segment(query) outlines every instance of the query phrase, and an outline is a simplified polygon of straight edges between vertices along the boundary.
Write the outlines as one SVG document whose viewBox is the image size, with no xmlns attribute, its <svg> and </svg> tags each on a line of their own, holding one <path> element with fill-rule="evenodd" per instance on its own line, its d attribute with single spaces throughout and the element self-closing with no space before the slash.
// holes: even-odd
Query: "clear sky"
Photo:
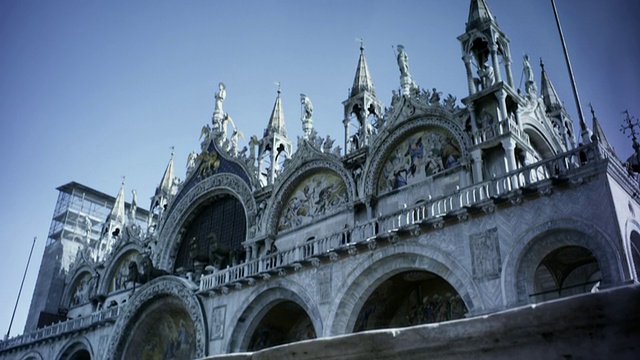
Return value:
<svg viewBox="0 0 640 360">
<path fill-rule="evenodd" d="M 245 136 L 260 135 L 266 126 L 276 95 L 275 81 L 280 81 L 288 133 L 294 144 L 301 133 L 299 93 L 308 94 L 314 105 L 314 126 L 320 135 L 330 135 L 342 143 L 342 105 L 354 76 L 359 53 L 358 37 L 365 39 L 365 52 L 379 99 L 388 107 L 392 90 L 399 88 L 399 74 L 392 46 L 403 43 L 408 54 L 412 76 L 419 86 L 453 94 L 459 100 L 467 95 L 465 72 L 457 37 L 464 32 L 469 0 L 267 1 L 58 1 L 0 0 L 0 182 L 4 204 L 0 209 L 0 269 L 2 289 L 0 296 L 0 334 L 7 331 L 33 237 L 38 238 L 11 335 L 22 333 L 57 196 L 55 188 L 72 180 L 115 196 L 125 175 L 127 200 L 136 188 L 141 206 L 147 206 L 175 146 L 177 176 L 183 179 L 187 155 L 199 147 L 200 128 L 211 121 L 218 81 L 227 84 L 225 108 Z M 626 159 L 632 152 L 630 141 L 619 131 L 624 109 L 640 118 L 640 2 L 627 0 L 556 0 L 587 121 L 591 125 L 588 103 L 593 103 L 596 114 L 619 157 Z M 542 0 L 488 0 L 490 9 L 511 41 L 514 81 L 520 83 L 523 54 L 529 53 L 539 82 L 538 58 L 543 57 L 546 69 L 576 125 L 577 116 L 550 2 Z"/>
</svg>

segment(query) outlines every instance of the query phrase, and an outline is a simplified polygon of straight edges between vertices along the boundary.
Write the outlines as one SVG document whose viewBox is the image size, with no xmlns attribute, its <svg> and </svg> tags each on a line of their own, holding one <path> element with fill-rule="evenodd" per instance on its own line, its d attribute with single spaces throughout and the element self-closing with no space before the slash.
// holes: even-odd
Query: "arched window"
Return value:
<svg viewBox="0 0 640 360">
<path fill-rule="evenodd" d="M 425 271 L 407 271 L 391 277 L 378 286 L 366 301 L 360 310 L 354 326 L 354 332 L 378 329 L 409 326 L 421 324 L 439 322 L 462 318 L 467 312 L 467 307 L 455 289 L 445 280 L 436 274 Z"/>
<path fill-rule="evenodd" d="M 602 277 L 597 260 L 592 252 L 584 247 L 576 246 L 566 246 L 554 250 L 544 257 L 535 272 L 535 293 L 529 295 L 537 301 L 545 301 L 557 298 L 588 292 L 592 290 L 602 279 Z"/>
<path fill-rule="evenodd" d="M 186 231 L 182 239 L 175 263 L 176 271 L 192 269 L 195 261 L 206 264 L 210 264 L 218 267 L 222 267 L 243 261 L 245 251 L 241 244 L 246 238 L 246 219 L 245 210 L 241 202 L 236 198 L 230 195 L 220 195 L 212 198 L 209 203 L 200 208 L 194 218 L 185 226 Z"/>
<path fill-rule="evenodd" d="M 317 338 L 315 329 L 309 316 L 301 306 L 294 302 L 289 300 L 283 300 L 268 310 L 253 332 L 247 351 L 255 351 L 270 347 L 303 340 L 313 339 Z"/>
</svg>

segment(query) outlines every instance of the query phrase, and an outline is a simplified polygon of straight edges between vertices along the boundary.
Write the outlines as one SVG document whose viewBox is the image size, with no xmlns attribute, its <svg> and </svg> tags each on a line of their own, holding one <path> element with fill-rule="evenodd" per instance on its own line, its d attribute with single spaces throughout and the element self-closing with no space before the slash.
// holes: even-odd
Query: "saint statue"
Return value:
<svg viewBox="0 0 640 360">
<path fill-rule="evenodd" d="M 226 97 L 226 91 L 224 83 L 220 82 L 219 85 L 219 91 L 215 93 L 215 111 L 218 112 L 222 113 L 222 104 Z"/>
<path fill-rule="evenodd" d="M 534 75 L 531 66 L 529 62 L 529 57 L 526 53 L 523 58 L 523 65 L 525 80 L 525 84 L 528 82 L 534 82 Z"/>
<path fill-rule="evenodd" d="M 219 85 L 219 90 L 215 94 L 215 106 L 213 116 L 213 131 L 218 132 L 221 130 L 224 114 L 222 106 L 224 101 L 226 97 L 226 91 L 224 83 L 220 82 Z"/>
<path fill-rule="evenodd" d="M 408 61 L 408 56 L 406 52 L 404 50 L 404 46 L 402 45 L 397 45 L 398 54 L 397 56 L 397 60 L 401 75 L 402 76 L 410 76 Z"/>
<path fill-rule="evenodd" d="M 305 120 L 310 120 L 312 119 L 313 111 L 313 106 L 311 102 L 309 97 L 304 94 L 300 94 L 301 98 L 301 103 L 303 106 L 303 110 L 302 119 Z"/>
</svg>

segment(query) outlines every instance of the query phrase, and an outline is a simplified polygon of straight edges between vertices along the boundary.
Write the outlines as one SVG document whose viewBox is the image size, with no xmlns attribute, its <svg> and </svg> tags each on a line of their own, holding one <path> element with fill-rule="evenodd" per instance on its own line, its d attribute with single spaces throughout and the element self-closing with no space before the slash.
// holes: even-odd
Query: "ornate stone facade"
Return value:
<svg viewBox="0 0 640 360">
<path fill-rule="evenodd" d="M 345 131 L 345 149 L 333 148 L 333 139 L 320 137 L 312 127 L 310 112 L 302 115 L 306 132 L 294 154 L 285 133 L 280 91 L 264 138 L 251 137 L 250 148 L 239 151 L 224 129 L 222 103 L 227 95 L 223 83 L 216 98 L 213 127 L 206 125 L 200 154 L 191 154 L 185 182 L 169 182 L 156 198 L 158 206 L 152 209 L 148 229 L 112 234 L 118 245 L 98 263 L 79 256 L 66 278 L 60 309 L 69 319 L 0 344 L 0 358 L 117 359 L 138 357 L 195 358 L 235 352 L 247 352 L 297 341 L 384 328 L 396 328 L 482 315 L 556 298 L 637 282 L 640 264 L 640 204 L 634 194 L 638 187 L 638 176 L 629 173 L 597 136 L 578 147 L 572 146 L 547 113 L 533 83 L 523 96 L 513 88 L 508 42 L 483 1 L 473 0 L 466 33 L 460 37 L 470 90 L 459 107 L 453 95 L 444 96 L 435 89 L 422 91 L 410 76 L 404 46 L 400 57 L 402 93 L 395 93 L 383 114 L 362 49 L 353 88 L 345 102 L 345 129 L 354 124 L 360 128 L 354 136 Z M 480 70 L 477 78 L 470 70 L 473 63 Z M 486 36 L 489 28 L 500 36 Z"/>
</svg>

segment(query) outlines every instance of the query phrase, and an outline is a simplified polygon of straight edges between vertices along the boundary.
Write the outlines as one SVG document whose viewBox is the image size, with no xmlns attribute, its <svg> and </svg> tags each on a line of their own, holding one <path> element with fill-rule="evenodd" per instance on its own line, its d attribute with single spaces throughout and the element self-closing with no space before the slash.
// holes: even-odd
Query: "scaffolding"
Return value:
<svg viewBox="0 0 640 360">
<path fill-rule="evenodd" d="M 105 249 L 97 249 L 104 224 L 115 202 L 114 197 L 75 182 L 71 182 L 57 188 L 59 194 L 49 231 L 46 245 L 49 246 L 64 239 L 64 240 L 76 242 L 82 245 L 87 245 L 92 249 L 100 251 Z M 141 229 L 145 228 L 149 212 L 139 207 L 136 212 L 136 223 Z M 125 207 L 126 211 L 130 211 L 132 205 L 126 202 Z"/>
</svg>

